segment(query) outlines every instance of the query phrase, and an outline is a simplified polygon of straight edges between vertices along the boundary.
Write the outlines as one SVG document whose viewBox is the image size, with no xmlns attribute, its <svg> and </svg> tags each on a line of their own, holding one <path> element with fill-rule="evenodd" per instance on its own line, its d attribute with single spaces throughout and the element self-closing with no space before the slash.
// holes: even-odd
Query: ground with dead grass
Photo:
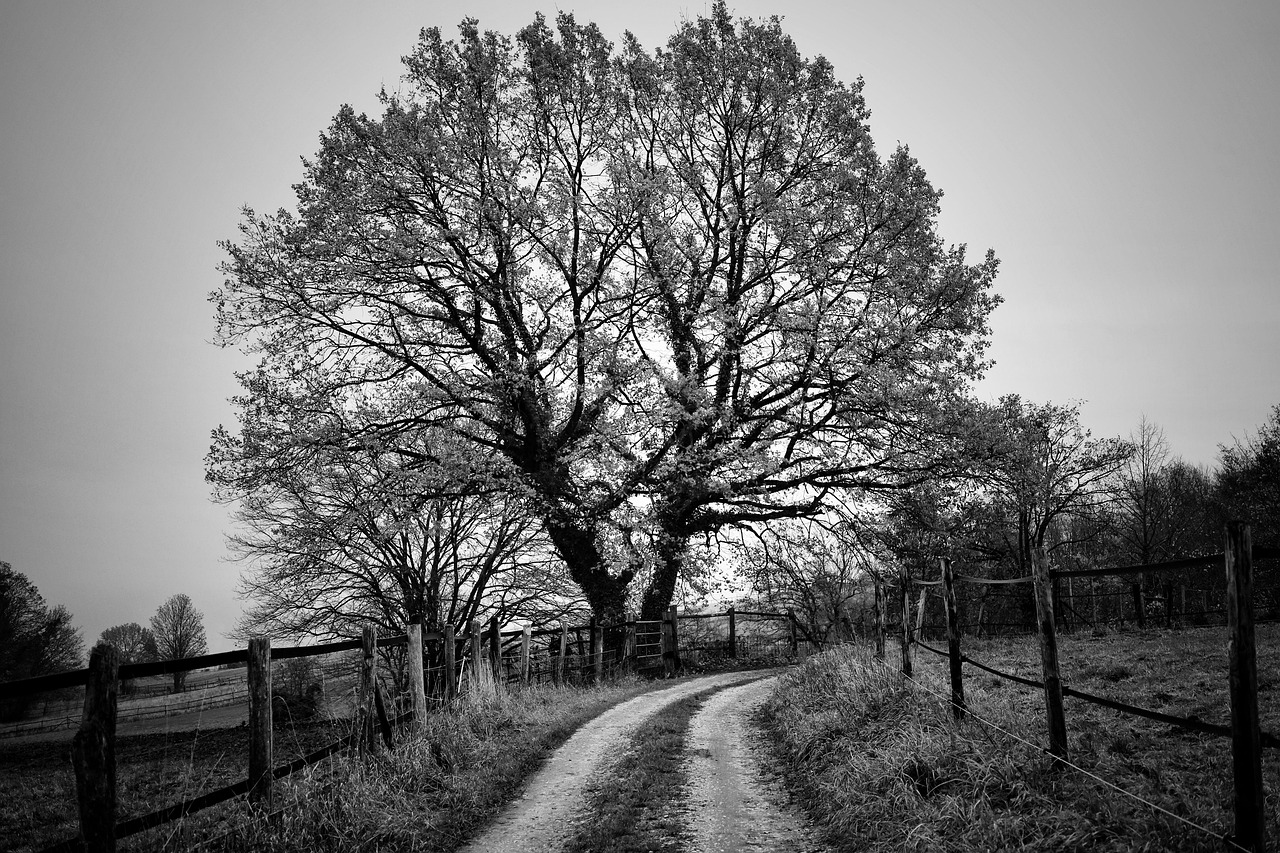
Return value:
<svg viewBox="0 0 1280 853">
<path fill-rule="evenodd" d="M 902 679 L 891 643 L 889 665 L 874 661 L 866 650 L 845 647 L 817 656 L 787 676 L 765 709 L 765 721 L 788 770 L 788 781 L 835 845 L 844 850 L 875 851 L 906 850 L 1219 851 L 1222 835 L 1233 828 L 1230 742 L 1067 699 L 1066 710 L 1072 763 L 1142 800 L 1123 794 L 1082 772 L 1055 764 L 1038 749 L 1047 742 L 1042 694 L 966 666 L 965 694 L 974 714 L 955 724 L 945 700 L 949 692 L 945 660 L 922 650 L 916 654 L 916 682 Z M 1176 715 L 1195 715 L 1208 722 L 1228 723 L 1226 640 L 1222 627 L 1060 638 L 1064 682 L 1081 690 Z M 965 642 L 965 653 L 1000 670 L 1038 678 L 1038 647 L 1034 638 Z M 1260 703 L 1264 730 L 1280 731 L 1280 710 L 1272 697 L 1280 676 L 1280 629 L 1262 625 L 1258 635 Z M 1280 785 L 1280 755 L 1266 751 L 1263 782 L 1271 793 Z M 1269 836 L 1280 837 L 1274 792 L 1267 801 Z M 1206 827 L 1214 835 L 1196 831 L 1178 818 Z"/>
</svg>

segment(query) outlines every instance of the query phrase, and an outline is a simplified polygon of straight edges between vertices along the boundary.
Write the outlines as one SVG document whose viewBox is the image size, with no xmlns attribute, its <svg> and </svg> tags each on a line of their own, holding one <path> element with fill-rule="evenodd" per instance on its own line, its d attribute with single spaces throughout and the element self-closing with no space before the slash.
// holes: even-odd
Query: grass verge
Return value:
<svg viewBox="0 0 1280 853">
<path fill-rule="evenodd" d="M 716 688 L 689 696 L 662 709 L 638 728 L 611 770 L 600 775 L 608 779 L 587 794 L 588 820 L 578 827 L 563 848 L 564 853 L 650 853 L 655 850 L 681 849 L 688 841 L 680 817 L 670 804 L 679 800 L 686 785 L 683 770 L 686 738 L 691 720 Z"/>
<path fill-rule="evenodd" d="M 145 851 L 203 849 L 229 851 L 269 850 L 276 851 L 453 851 L 518 793 L 523 779 L 582 724 L 617 703 L 652 688 L 648 684 L 632 681 L 586 690 L 543 687 L 516 690 L 460 701 L 451 711 L 431 713 L 422 731 L 399 742 L 395 751 L 379 753 L 366 764 L 354 756 L 337 758 L 276 784 L 275 811 L 266 816 L 238 808 L 215 809 L 121 842 L 121 849 Z"/>
<path fill-rule="evenodd" d="M 846 647 L 816 657 L 786 677 L 765 708 L 765 721 L 786 766 L 789 784 L 839 849 L 867 851 L 911 850 L 1216 851 L 1224 848 L 1220 837 L 1209 836 L 1044 756 L 1042 752 L 971 717 L 958 725 L 934 693 L 947 694 L 945 661 L 923 652 L 917 656 L 917 686 L 863 652 Z M 1072 762 L 1143 799 L 1220 834 L 1233 827 L 1230 741 L 1180 730 L 1070 700 L 1066 705 Z M 1187 632 L 1065 639 L 1061 651 L 1068 683 L 1081 689 L 1174 713 L 1193 713 L 1223 723 L 1223 704 L 1216 685 L 1227 682 L 1219 632 Z M 1046 742 L 1042 695 L 966 667 L 965 694 L 975 714 L 1037 746 Z M 965 652 L 1000 669 L 1035 677 L 1036 646 L 1033 640 L 969 645 Z M 1277 661 L 1259 633 L 1260 682 L 1272 683 Z M 1274 751 L 1266 751 L 1263 782 L 1274 793 L 1280 769 Z M 1274 839 L 1279 828 L 1274 795 L 1268 801 L 1268 832 Z M 1263 687 L 1264 729 L 1275 712 Z"/>
</svg>

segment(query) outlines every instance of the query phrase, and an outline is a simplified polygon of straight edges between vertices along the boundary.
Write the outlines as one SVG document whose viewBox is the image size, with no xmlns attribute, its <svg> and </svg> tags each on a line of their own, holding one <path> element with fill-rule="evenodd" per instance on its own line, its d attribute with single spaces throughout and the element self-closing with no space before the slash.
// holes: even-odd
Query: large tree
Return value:
<svg viewBox="0 0 1280 853">
<path fill-rule="evenodd" d="M 999 299 L 989 292 L 997 264 L 991 253 L 976 266 L 966 263 L 964 247 L 945 248 L 935 226 L 940 195 L 904 146 L 882 161 L 871 141 L 861 83 L 845 86 L 823 58 L 804 59 L 776 18 L 761 22 L 734 18 L 719 1 L 708 17 L 685 23 L 655 58 L 629 40 L 622 61 L 628 77 L 627 179 L 639 192 L 641 218 L 631 240 L 648 298 L 639 351 L 665 392 L 648 413 L 672 444 L 651 482 L 657 568 L 642 609 L 652 618 L 671 597 L 690 538 L 733 526 L 820 515 L 831 505 L 831 489 L 903 487 L 940 473 L 951 451 L 948 436 L 965 384 L 982 370 L 987 316 Z"/>
<path fill-rule="evenodd" d="M 377 411 L 357 428 L 307 437 L 344 447 L 373 438 L 414 465 L 444 462 L 412 441 L 423 429 L 446 430 L 472 449 L 457 476 L 485 454 L 483 483 L 502 483 L 534 515 L 597 614 L 619 616 L 638 569 L 649 566 L 643 609 L 651 614 L 669 601 L 692 537 L 724 528 L 820 513 L 834 488 L 895 486 L 936 474 L 953 395 L 981 370 L 995 259 L 969 266 L 962 248 L 945 248 L 935 230 L 939 195 L 904 148 L 882 162 L 871 144 L 859 85 L 843 86 L 823 59 L 804 60 L 776 22 L 735 21 L 720 2 L 710 16 L 682 26 L 664 51 L 649 54 L 631 37 L 617 54 L 596 28 L 561 14 L 552 29 L 540 16 L 513 41 L 463 22 L 457 43 L 427 29 L 407 62 L 405 84 L 376 120 L 342 109 L 297 190 L 297 213 L 247 214 L 216 302 L 221 340 L 260 355 L 260 369 L 244 376 L 243 412 L 258 406 L 264 389 L 293 385 L 292 398 L 325 397 L 343 411 Z M 276 463 L 244 443 L 246 463 L 270 468 Z"/>
<path fill-rule="evenodd" d="M 193 604 L 189 596 L 180 593 L 174 595 L 160 605 L 150 620 L 150 626 L 155 642 L 157 657 L 163 660 L 183 659 L 203 655 L 208 649 L 202 614 Z M 183 692 L 187 675 L 186 671 L 173 673 L 173 693 Z"/>
</svg>

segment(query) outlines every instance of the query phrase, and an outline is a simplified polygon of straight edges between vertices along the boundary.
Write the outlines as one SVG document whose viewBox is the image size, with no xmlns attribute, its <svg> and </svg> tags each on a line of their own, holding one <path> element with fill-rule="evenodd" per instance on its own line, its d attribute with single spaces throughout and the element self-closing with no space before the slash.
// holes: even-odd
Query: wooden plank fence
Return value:
<svg viewBox="0 0 1280 853">
<path fill-rule="evenodd" d="M 430 700 L 442 706 L 458 695 L 463 677 L 475 682 L 533 684 L 542 674 L 556 684 L 601 683 L 612 673 L 660 670 L 668 678 L 681 672 L 681 652 L 722 651 L 731 658 L 743 651 L 739 618 L 765 619 L 785 624 L 787 649 L 797 656 L 802 632 L 793 614 L 727 610 L 723 613 L 681 614 L 672 606 L 660 621 L 629 620 L 610 627 L 592 620 L 588 625 L 536 630 L 526 627 L 502 632 L 495 616 L 485 631 L 477 620 L 469 624 L 465 637 L 457 637 L 451 625 L 438 632 L 424 632 L 420 622 L 409 625 L 404 636 L 380 637 L 368 626 L 360 638 L 306 647 L 273 647 L 269 637 L 252 638 L 245 649 L 184 659 L 120 665 L 115 650 L 103 643 L 93 649 L 89 668 L 0 685 L 6 694 L 14 697 L 79 686 L 85 687 L 84 707 L 73 748 L 81 829 L 78 837 L 46 849 L 50 851 L 112 851 L 117 840 L 245 794 L 252 808 L 271 809 L 274 781 L 350 747 L 365 756 L 394 745 L 394 729 L 424 716 Z M 231 700 L 249 702 L 247 777 L 233 785 L 122 822 L 117 814 L 114 747 L 121 714 L 118 691 L 123 680 L 245 664 Z M 345 652 L 358 653 L 355 716 L 352 734 L 281 767 L 273 765 L 272 662 Z M 407 711 L 393 719 L 379 685 L 377 649 L 406 646 L 408 660 L 423 663 L 409 666 Z M 705 620 L 719 617 L 728 620 L 728 648 L 681 645 L 681 620 Z M 550 641 L 541 672 L 535 665 L 534 639 L 542 636 Z M 606 648 L 605 636 L 611 632 L 617 639 L 616 648 Z M 433 676 L 434 696 L 427 690 L 428 676 Z"/>
</svg>

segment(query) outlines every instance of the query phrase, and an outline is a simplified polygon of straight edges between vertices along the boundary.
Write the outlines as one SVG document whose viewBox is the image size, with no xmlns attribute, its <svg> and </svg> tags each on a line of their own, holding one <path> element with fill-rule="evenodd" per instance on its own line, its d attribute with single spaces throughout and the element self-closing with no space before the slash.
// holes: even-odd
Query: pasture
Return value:
<svg viewBox="0 0 1280 853">
<path fill-rule="evenodd" d="M 1231 740 L 1126 715 L 1068 698 L 1065 710 L 1072 767 L 1062 766 L 1043 753 L 1047 737 L 1043 694 L 965 665 L 965 690 L 970 712 L 962 722 L 951 719 L 947 659 L 917 650 L 913 679 L 900 676 L 892 642 L 884 664 L 863 647 L 845 646 L 816 657 L 791 676 L 766 709 L 767 723 L 789 768 L 789 782 L 843 850 L 1154 850 L 1219 851 L 1233 824 Z M 1229 724 L 1226 636 L 1222 627 L 1059 636 L 1063 683 L 1104 697 L 1210 723 Z M 1034 679 L 1040 671 L 1039 646 L 1034 638 L 965 639 L 965 654 L 996 669 Z M 1259 701 L 1263 731 L 1280 731 L 1280 711 L 1275 692 L 1280 680 L 1280 626 L 1262 625 L 1257 628 Z M 1280 832 L 1275 793 L 1280 782 L 1280 754 L 1264 750 L 1267 835 L 1274 840 Z"/>
</svg>

